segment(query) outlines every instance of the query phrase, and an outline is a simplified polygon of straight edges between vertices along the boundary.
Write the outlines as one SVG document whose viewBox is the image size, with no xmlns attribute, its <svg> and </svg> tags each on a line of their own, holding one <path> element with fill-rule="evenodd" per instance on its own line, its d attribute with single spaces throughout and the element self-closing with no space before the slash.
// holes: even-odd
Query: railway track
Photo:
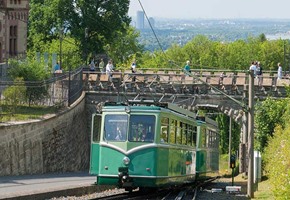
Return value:
<svg viewBox="0 0 290 200">
<path fill-rule="evenodd" d="M 123 189 L 112 189 L 101 192 L 86 195 L 78 197 L 74 196 L 66 197 L 54 198 L 50 200 L 85 200 L 89 199 L 108 200 L 198 200 L 202 199 L 213 200 L 236 199 L 243 200 L 249 200 L 243 192 L 239 194 L 228 194 L 225 190 L 226 186 L 230 185 L 229 179 L 223 178 L 218 178 L 209 179 L 205 181 L 195 183 L 181 186 L 164 189 L 154 190 L 143 189 L 141 191 L 137 189 L 130 192 L 126 191 Z M 212 188 L 218 188 L 222 189 L 222 192 L 212 192 Z"/>
<path fill-rule="evenodd" d="M 152 200 L 194 200 L 198 199 L 197 197 L 197 193 L 199 189 L 199 188 L 211 183 L 213 181 L 217 179 L 215 177 L 214 179 L 210 179 L 206 181 L 197 183 L 193 185 L 186 185 L 178 187 L 168 189 L 158 190 L 153 190 L 145 192 L 137 191 L 129 193 L 127 192 L 123 192 L 125 193 L 98 198 L 96 199 L 107 200 Z"/>
</svg>

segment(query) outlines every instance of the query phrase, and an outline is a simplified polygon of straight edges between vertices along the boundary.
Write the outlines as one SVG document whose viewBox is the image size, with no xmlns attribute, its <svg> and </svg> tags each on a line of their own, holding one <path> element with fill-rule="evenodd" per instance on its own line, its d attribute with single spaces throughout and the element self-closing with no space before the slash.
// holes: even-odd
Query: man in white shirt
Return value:
<svg viewBox="0 0 290 200">
<path fill-rule="evenodd" d="M 254 60 L 251 64 L 251 65 L 249 70 L 253 70 L 254 72 L 254 77 L 256 77 L 256 63 Z"/>
</svg>

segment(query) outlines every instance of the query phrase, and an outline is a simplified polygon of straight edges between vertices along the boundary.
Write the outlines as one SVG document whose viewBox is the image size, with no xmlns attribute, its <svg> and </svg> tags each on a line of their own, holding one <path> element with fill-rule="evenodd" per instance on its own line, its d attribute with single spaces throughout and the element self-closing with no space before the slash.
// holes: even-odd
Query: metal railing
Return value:
<svg viewBox="0 0 290 200">
<path fill-rule="evenodd" d="M 28 90 L 44 90 L 44 91 L 40 98 L 34 99 L 31 102 L 28 97 L 23 101 L 21 101 L 21 104 L 24 105 L 46 106 L 50 107 L 54 106 L 61 107 L 69 106 L 81 96 L 83 89 L 82 68 L 78 68 L 78 69 L 64 73 L 52 74 L 51 78 L 47 80 L 37 81 L 30 81 L 18 82 L 6 80 L 0 80 L 1 104 L 5 103 L 5 97 L 4 92 L 7 88 L 12 87 L 16 88 L 19 87 L 24 87 Z"/>
</svg>

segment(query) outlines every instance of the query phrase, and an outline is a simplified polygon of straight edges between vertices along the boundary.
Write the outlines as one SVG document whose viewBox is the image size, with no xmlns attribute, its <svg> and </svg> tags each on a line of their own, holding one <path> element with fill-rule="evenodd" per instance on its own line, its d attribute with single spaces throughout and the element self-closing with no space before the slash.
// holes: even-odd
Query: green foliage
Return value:
<svg viewBox="0 0 290 200">
<path fill-rule="evenodd" d="M 173 45 L 166 51 L 162 54 L 157 51 L 150 54 L 144 54 L 142 60 L 143 68 L 148 68 L 171 67 L 169 61 L 173 61 L 175 64 L 174 68 L 178 67 L 182 68 L 186 60 L 190 60 L 192 64 L 192 68 L 196 68 L 200 69 L 204 68 L 240 70 L 248 70 L 251 61 L 256 60 L 260 61 L 264 70 L 272 70 L 277 68 L 276 66 L 278 62 L 282 62 L 283 67 L 287 65 L 284 63 L 284 44 L 286 41 L 286 52 L 290 51 L 289 41 L 279 40 L 275 40 L 271 41 L 265 40 L 265 35 L 262 34 L 258 37 L 250 37 L 246 40 L 237 40 L 233 42 L 227 43 L 215 41 L 211 41 L 207 36 L 199 35 L 195 36 L 192 40 L 183 46 Z"/>
<path fill-rule="evenodd" d="M 1 116 L 0 118 L 1 122 L 12 121 L 10 120 L 16 121 L 23 120 L 36 119 L 40 119 L 47 114 L 55 114 L 58 110 L 54 107 L 40 106 L 36 106 L 34 105 L 29 107 L 26 105 L 20 105 L 16 106 L 14 111 L 12 110 L 11 109 L 11 105 L 7 105 L 2 105 L 1 108 Z"/>
<path fill-rule="evenodd" d="M 260 34 L 258 37 L 260 42 L 264 42 L 268 40 L 267 39 L 264 33 Z"/>
<path fill-rule="evenodd" d="M 12 79 L 16 79 L 18 77 L 22 77 L 24 81 L 38 81 L 47 79 L 50 75 L 49 72 L 46 72 L 45 67 L 43 63 L 39 63 L 35 61 L 31 61 L 27 60 L 21 61 L 13 60 L 9 60 L 9 69 L 8 73 L 9 75 Z"/>
<path fill-rule="evenodd" d="M 290 136 L 290 126 L 289 119 L 290 109 L 289 98 L 282 100 L 276 100 L 268 99 L 261 104 L 265 104 L 265 108 L 257 113 L 259 119 L 257 119 L 259 127 L 260 135 L 262 135 L 262 131 L 264 131 L 263 135 L 266 142 L 264 152 L 265 169 L 269 177 L 270 182 L 272 186 L 272 191 L 276 199 L 288 199 L 290 195 L 290 144 L 289 140 Z M 288 94 L 289 96 L 289 87 L 287 87 Z"/>
<path fill-rule="evenodd" d="M 26 90 L 26 88 L 24 84 L 23 78 L 16 78 L 14 82 L 14 85 L 7 87 L 3 92 L 3 97 L 4 95 L 6 105 L 9 105 L 11 113 L 15 113 L 16 107 L 20 105 L 21 102 L 25 102 Z"/>
<path fill-rule="evenodd" d="M 103 54 L 107 48 L 110 54 L 114 59 L 114 63 L 120 63 L 124 62 L 127 53 L 132 54 L 138 53 L 140 49 L 137 46 L 135 42 L 137 35 L 129 26 L 131 20 L 127 13 L 129 8 L 129 0 L 107 1 L 103 0 L 99 1 L 91 0 L 30 0 L 30 13 L 28 41 L 29 49 L 34 52 L 38 51 L 41 52 L 46 44 L 59 40 L 59 38 L 64 37 L 63 44 L 65 44 L 68 38 L 72 38 L 74 44 L 78 47 L 78 51 L 71 52 L 81 52 L 77 54 L 86 61 L 89 55 Z M 63 28 L 65 36 L 60 33 Z M 58 52 L 56 48 L 53 52 Z M 123 52 L 124 56 L 120 56 Z"/>
<path fill-rule="evenodd" d="M 284 125 L 283 118 L 282 120 L 282 116 L 285 112 L 285 109 L 287 105 L 287 101 L 283 100 L 275 100 L 271 98 L 267 98 L 265 101 L 256 103 L 255 116 L 255 149 L 256 149 L 262 152 L 264 151 L 265 146 L 267 146 L 268 140 L 269 138 L 273 136 L 273 134 L 274 130 L 277 125 Z"/>
<path fill-rule="evenodd" d="M 141 56 L 142 52 L 142 47 L 138 45 L 137 37 L 138 38 L 139 37 L 139 33 L 133 28 L 128 26 L 125 32 L 118 31 L 116 32 L 116 36 L 111 43 L 106 45 L 105 49 L 108 55 L 111 59 L 113 59 L 115 66 L 119 69 L 130 69 L 131 67 L 131 63 L 135 60 Z"/>
<path fill-rule="evenodd" d="M 9 66 L 10 66 L 8 73 L 10 77 L 14 80 L 17 78 L 22 78 L 26 83 L 29 81 L 42 81 L 47 79 L 50 75 L 45 69 L 44 64 L 36 63 L 38 62 L 20 61 L 10 60 Z M 46 86 L 33 86 L 31 87 L 27 86 L 26 92 L 26 96 L 28 100 L 30 105 L 32 101 L 36 101 L 41 99 L 43 96 L 47 95 L 47 90 Z"/>
<path fill-rule="evenodd" d="M 266 169 L 268 173 L 272 187 L 272 189 L 275 199 L 288 199 L 290 196 L 290 144 L 289 140 L 290 136 L 290 126 L 284 129 L 279 125 L 275 130 L 273 138 L 270 139 L 267 148 L 265 149 L 265 153 Z"/>
<path fill-rule="evenodd" d="M 230 121 L 228 116 L 224 114 L 219 114 L 217 117 L 217 121 L 219 126 L 220 134 L 220 148 L 221 154 L 225 154 L 229 152 L 228 150 L 229 146 L 229 125 Z M 237 151 L 239 147 L 240 135 L 240 125 L 238 125 L 233 119 L 232 121 L 232 148 L 232 152 L 236 152 Z"/>
<path fill-rule="evenodd" d="M 82 62 L 82 57 L 79 51 L 79 48 L 77 43 L 74 39 L 69 36 L 63 36 L 62 42 L 61 43 L 59 39 L 54 39 L 51 41 L 44 44 L 39 48 L 38 48 L 40 52 L 44 52 L 48 53 L 49 56 L 53 54 L 53 53 L 57 53 L 58 55 L 58 61 L 60 61 L 60 46 L 61 44 L 62 54 L 61 52 L 62 56 L 61 62 L 62 61 L 61 69 L 65 71 L 68 71 L 70 67 L 70 69 L 74 69 L 79 67 Z M 32 60 L 36 60 L 36 55 L 33 49 L 28 52 L 29 57 Z M 52 61 L 51 59 L 48 59 L 48 65 L 49 71 L 51 71 Z M 43 56 L 41 62 L 44 62 Z"/>
</svg>

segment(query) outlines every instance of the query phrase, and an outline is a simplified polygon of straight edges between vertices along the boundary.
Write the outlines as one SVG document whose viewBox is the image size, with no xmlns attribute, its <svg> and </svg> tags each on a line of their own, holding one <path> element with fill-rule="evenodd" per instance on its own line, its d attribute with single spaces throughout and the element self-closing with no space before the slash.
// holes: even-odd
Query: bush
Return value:
<svg viewBox="0 0 290 200">
<path fill-rule="evenodd" d="M 15 83 L 17 82 L 19 84 L 13 84 L 15 85 L 10 86 L 3 91 L 3 95 L 5 98 L 5 102 L 9 107 L 10 105 L 10 110 L 14 113 L 16 108 L 21 102 L 25 102 L 26 98 L 26 88 L 24 84 L 23 78 L 16 78 L 14 82 Z"/>
<path fill-rule="evenodd" d="M 290 144 L 289 140 L 290 136 L 290 126 L 284 129 L 280 126 L 277 126 L 274 132 L 274 136 L 269 140 L 268 146 L 265 150 L 265 154 L 266 170 L 269 175 L 270 182 L 273 187 L 272 189 L 274 196 L 278 199 L 288 199 L 290 196 Z"/>
</svg>

